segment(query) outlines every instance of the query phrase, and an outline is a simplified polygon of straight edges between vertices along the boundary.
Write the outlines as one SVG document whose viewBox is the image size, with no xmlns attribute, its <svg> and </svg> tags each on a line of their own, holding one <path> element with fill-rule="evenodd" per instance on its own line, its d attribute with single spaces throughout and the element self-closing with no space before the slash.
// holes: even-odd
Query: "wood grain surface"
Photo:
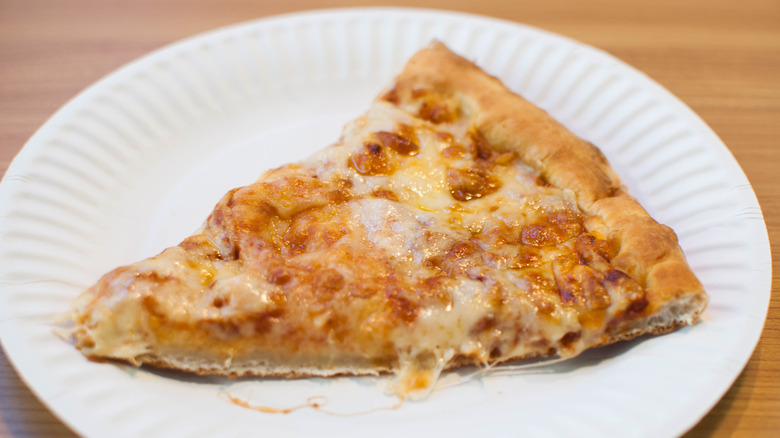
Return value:
<svg viewBox="0 0 780 438">
<path fill-rule="evenodd" d="M 762 207 L 771 243 L 780 239 L 780 43 L 780 0 L 658 0 L 651 2 L 614 0 L 566 1 L 438 0 L 401 2 L 287 0 L 283 2 L 236 0 L 0 0 L 0 176 L 30 136 L 61 106 L 86 87 L 129 61 L 167 44 L 221 26 L 281 13 L 329 7 L 392 5 L 456 10 L 515 21 L 555 32 L 605 50 L 641 70 L 675 94 L 703 118 L 726 143 L 752 183 Z M 741 376 L 718 404 L 686 437 L 761 437 L 780 436 L 780 301 L 773 285 L 773 296 L 762 339 Z M 21 437 L 73 436 L 72 432 L 48 411 L 24 385 L 0 349 L 0 436 Z M 780 259 L 774 247 L 773 259 Z"/>
</svg>

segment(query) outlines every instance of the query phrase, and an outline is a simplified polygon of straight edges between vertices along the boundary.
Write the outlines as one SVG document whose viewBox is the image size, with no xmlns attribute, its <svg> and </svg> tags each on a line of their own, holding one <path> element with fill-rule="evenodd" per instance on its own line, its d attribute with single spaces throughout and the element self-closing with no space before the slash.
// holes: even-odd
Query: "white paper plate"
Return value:
<svg viewBox="0 0 780 438">
<path fill-rule="evenodd" d="M 89 436 L 168 437 L 216 434 L 235 436 L 397 436 L 401 434 L 453 436 L 673 436 L 690 428 L 718 401 L 741 371 L 756 344 L 765 320 L 770 292 L 771 262 L 765 225 L 751 186 L 726 147 L 694 113 L 652 80 L 610 56 L 579 43 L 532 28 L 498 20 L 447 12 L 397 9 L 356 9 L 304 13 L 260 20 L 219 30 L 178 43 L 136 61 L 91 87 L 63 108 L 36 133 L 11 165 L 0 189 L 0 333 L 6 352 L 27 384 L 74 431 Z M 190 378 L 86 361 L 77 351 L 52 333 L 52 322 L 79 292 L 114 266 L 143 258 L 179 241 L 198 226 L 224 191 L 253 181 L 265 169 L 302 157 L 337 140 L 342 123 L 360 114 L 414 52 L 434 38 L 442 40 L 545 109 L 582 136 L 600 146 L 631 190 L 658 220 L 674 227 L 692 266 L 713 298 L 701 323 L 669 335 L 625 343 L 592 351 L 573 361 L 531 372 L 499 372 L 439 391 L 423 402 L 406 402 L 401 408 L 343 418 L 306 408 L 287 415 L 261 413 L 236 406 L 218 395 L 223 390 L 261 405 L 284 407 L 304 403 L 308 396 L 324 395 L 332 411 L 355 412 L 394 403 L 382 393 L 384 378 L 303 379 L 299 380 Z"/>
</svg>

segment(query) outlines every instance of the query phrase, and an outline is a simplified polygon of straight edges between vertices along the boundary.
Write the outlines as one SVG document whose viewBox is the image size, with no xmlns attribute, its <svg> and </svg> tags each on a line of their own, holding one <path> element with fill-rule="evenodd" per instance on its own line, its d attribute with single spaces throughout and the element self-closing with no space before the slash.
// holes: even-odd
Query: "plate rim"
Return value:
<svg viewBox="0 0 780 438">
<path fill-rule="evenodd" d="M 455 11 L 425 8 L 376 6 L 348 8 L 318 9 L 280 14 L 223 26 L 181 39 L 165 45 L 122 65 L 94 82 L 67 101 L 59 108 L 39 127 L 11 161 L 0 185 L 0 201 L 15 191 L 8 183 L 15 175 L 38 151 L 40 139 L 76 106 L 115 81 L 119 81 L 144 65 L 200 42 L 246 28 L 268 26 L 276 22 L 300 19 L 319 19 L 346 14 L 358 15 L 365 12 L 423 16 L 445 16 L 461 20 L 500 24 L 510 28 L 522 28 L 533 33 L 542 34 L 586 50 L 610 61 L 625 73 L 640 79 L 644 85 L 652 86 L 654 92 L 663 97 L 664 104 L 676 107 L 678 112 L 686 116 L 686 123 L 693 125 L 698 133 L 707 137 L 708 148 L 718 143 L 717 153 L 728 158 L 729 170 L 748 183 L 748 189 L 741 194 L 741 199 L 757 209 L 763 228 L 751 227 L 754 249 L 761 259 L 769 261 L 769 265 L 763 276 L 755 275 L 752 279 L 758 289 L 766 291 L 762 323 L 751 328 L 751 341 L 743 345 L 744 361 L 722 391 L 701 409 L 701 413 L 694 416 L 689 425 L 679 432 L 684 432 L 697 424 L 717 403 L 734 383 L 746 366 L 758 344 L 767 317 L 771 295 L 771 249 L 765 222 L 754 190 L 745 173 L 732 153 L 714 131 L 690 107 L 655 80 L 639 70 L 603 50 L 562 35 L 524 23 L 514 22 L 494 17 Z M 17 365 L 18 355 L 5 348 L 8 336 L 5 332 L 5 318 L 0 320 L 0 337 L 6 355 L 19 376 L 38 399 L 65 424 L 73 430 L 84 433 L 39 393 L 38 385 L 32 384 L 26 371 Z M 4 226 L 4 219 L 0 214 L 0 232 Z M 0 283 L 0 291 L 11 286 Z"/>
</svg>

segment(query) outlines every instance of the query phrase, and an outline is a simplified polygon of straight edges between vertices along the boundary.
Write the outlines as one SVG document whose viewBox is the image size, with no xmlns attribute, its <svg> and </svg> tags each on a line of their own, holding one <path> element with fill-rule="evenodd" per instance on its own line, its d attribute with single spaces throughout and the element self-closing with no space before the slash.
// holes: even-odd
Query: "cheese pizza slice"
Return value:
<svg viewBox="0 0 780 438">
<path fill-rule="evenodd" d="M 220 200 L 199 232 L 156 256 L 109 272 L 74 302 L 68 315 L 72 340 L 84 355 L 205 374 L 275 376 L 321 376 L 396 373 L 396 393 L 402 398 L 431 387 L 441 371 L 460 366 L 493 364 L 539 357 L 572 358 L 587 349 L 646 334 L 666 333 L 697 320 L 708 299 L 685 259 L 672 229 L 655 222 L 627 191 L 601 152 L 474 65 L 437 42 L 417 53 L 363 116 L 348 124 L 338 142 L 306 160 L 269 170 L 256 183 L 232 190 Z"/>
</svg>

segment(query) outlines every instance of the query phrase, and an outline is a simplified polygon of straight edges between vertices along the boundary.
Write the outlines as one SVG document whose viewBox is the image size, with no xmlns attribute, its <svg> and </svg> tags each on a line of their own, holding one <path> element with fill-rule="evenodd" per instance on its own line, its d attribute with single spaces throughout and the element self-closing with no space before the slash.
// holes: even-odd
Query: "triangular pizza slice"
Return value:
<svg viewBox="0 0 780 438">
<path fill-rule="evenodd" d="M 267 171 L 256 183 L 232 190 L 222 197 L 200 231 L 157 256 L 111 271 L 75 301 L 69 313 L 72 338 L 84 355 L 201 373 L 270 376 L 320 376 L 395 373 L 400 397 L 431 387 L 442 370 L 465 365 L 491 364 L 537 357 L 573 357 L 587 349 L 649 333 L 664 333 L 696 321 L 708 299 L 687 263 L 671 229 L 654 221 L 627 192 L 601 152 L 471 63 L 435 42 L 415 55 L 392 84 L 361 117 L 346 126 L 339 141 L 306 160 Z"/>
</svg>

